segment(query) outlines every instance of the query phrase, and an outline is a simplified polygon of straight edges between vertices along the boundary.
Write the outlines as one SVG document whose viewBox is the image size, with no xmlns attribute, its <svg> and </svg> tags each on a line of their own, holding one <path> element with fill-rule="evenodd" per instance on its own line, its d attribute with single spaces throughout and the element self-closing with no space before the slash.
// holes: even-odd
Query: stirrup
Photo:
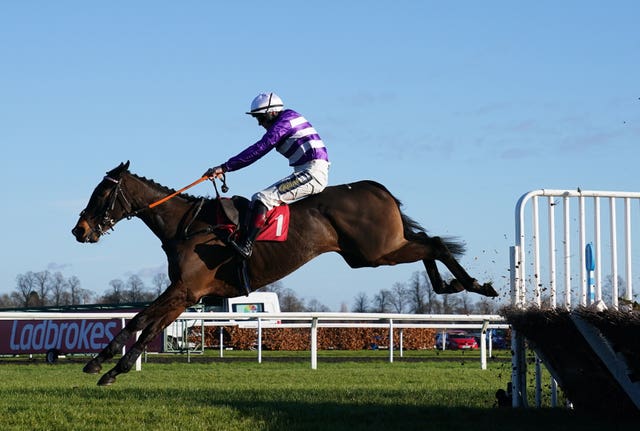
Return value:
<svg viewBox="0 0 640 431">
<path fill-rule="evenodd" d="M 249 242 L 248 241 L 243 244 L 239 244 L 234 240 L 230 240 L 229 243 L 232 247 L 244 260 L 248 259 L 251 255 L 252 254 L 253 244 Z"/>
</svg>

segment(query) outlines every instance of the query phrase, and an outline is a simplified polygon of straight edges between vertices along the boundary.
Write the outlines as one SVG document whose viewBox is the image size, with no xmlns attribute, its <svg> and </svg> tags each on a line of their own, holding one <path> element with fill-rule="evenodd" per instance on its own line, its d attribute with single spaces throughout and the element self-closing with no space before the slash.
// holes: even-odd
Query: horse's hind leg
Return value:
<svg viewBox="0 0 640 431">
<path fill-rule="evenodd" d="M 435 261 L 436 260 L 427 259 L 423 260 L 425 268 L 433 289 L 437 294 L 446 294 L 462 292 L 464 288 L 460 282 L 456 279 L 452 280 L 449 284 L 445 283 L 441 277 Z"/>
<path fill-rule="evenodd" d="M 481 285 L 467 273 L 455 258 L 443 240 L 439 237 L 430 237 L 425 234 L 421 233 L 397 250 L 382 257 L 374 263 L 379 264 L 392 264 L 422 260 L 432 285 L 435 292 L 440 294 L 447 293 L 456 293 L 465 290 L 487 296 L 499 296 L 490 283 Z M 448 283 L 443 281 L 439 273 L 435 260 L 441 261 L 455 278 Z"/>
<path fill-rule="evenodd" d="M 449 293 L 459 292 L 463 289 L 472 292 L 491 297 L 495 297 L 499 295 L 492 286 L 490 282 L 480 285 L 477 280 L 471 277 L 458 262 L 448 249 L 440 237 L 431 237 L 430 240 L 434 255 L 433 258 L 442 262 L 453 275 L 456 278 L 447 285 L 442 281 L 434 260 L 424 259 L 423 262 L 432 283 L 436 281 L 438 285 Z M 435 285 L 433 289 L 437 291 Z"/>
</svg>

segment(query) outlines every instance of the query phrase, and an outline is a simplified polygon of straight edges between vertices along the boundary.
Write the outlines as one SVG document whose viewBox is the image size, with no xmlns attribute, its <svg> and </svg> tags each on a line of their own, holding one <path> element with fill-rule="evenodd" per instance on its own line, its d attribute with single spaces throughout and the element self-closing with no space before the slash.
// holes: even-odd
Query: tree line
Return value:
<svg viewBox="0 0 640 431">
<path fill-rule="evenodd" d="M 382 289 L 376 293 L 359 292 L 353 299 L 351 306 L 343 302 L 338 311 L 343 312 L 351 311 L 355 312 L 429 314 L 495 314 L 499 305 L 491 299 L 483 297 L 477 301 L 473 302 L 474 297 L 466 292 L 461 293 L 440 295 L 434 292 L 425 271 L 415 271 L 407 282 L 397 282 L 389 289 Z M 315 299 L 307 300 L 298 296 L 292 289 L 284 287 L 280 282 L 276 282 L 262 289 L 278 293 L 281 310 L 285 312 L 318 312 L 331 311 L 328 307 Z"/>
<path fill-rule="evenodd" d="M 153 278 L 151 287 L 145 285 L 144 281 L 137 275 L 130 276 L 127 280 L 116 279 L 109 281 L 109 289 L 101 295 L 89 289 L 82 288 L 80 280 L 75 276 L 66 277 L 60 272 L 52 272 L 48 270 L 41 271 L 30 271 L 16 276 L 16 286 L 11 293 L 0 294 L 0 308 L 11 308 L 78 305 L 91 304 L 114 304 L 153 301 L 170 283 L 165 273 L 157 273 Z"/>
<path fill-rule="evenodd" d="M 151 281 L 151 286 L 147 286 L 138 275 L 131 275 L 127 280 L 115 279 L 110 281 L 108 290 L 101 294 L 81 287 L 80 281 L 76 276 L 64 277 L 62 273 L 45 270 L 36 272 L 29 271 L 16 277 L 16 285 L 13 293 L 0 295 L 0 308 L 82 305 L 87 304 L 119 304 L 137 302 L 150 302 L 159 296 L 170 283 L 165 273 L 156 273 Z M 345 312 L 405 313 L 422 314 L 493 314 L 498 306 L 491 299 L 483 298 L 476 302 L 466 292 L 448 295 L 439 295 L 434 292 L 425 271 L 415 271 L 407 282 L 396 282 L 388 289 L 382 289 L 376 293 L 359 292 L 353 299 L 350 307 L 345 301 L 338 311 Z M 281 310 L 285 312 L 326 312 L 332 310 L 318 300 L 302 298 L 292 289 L 286 287 L 280 282 L 275 282 L 261 289 L 278 293 Z"/>
</svg>

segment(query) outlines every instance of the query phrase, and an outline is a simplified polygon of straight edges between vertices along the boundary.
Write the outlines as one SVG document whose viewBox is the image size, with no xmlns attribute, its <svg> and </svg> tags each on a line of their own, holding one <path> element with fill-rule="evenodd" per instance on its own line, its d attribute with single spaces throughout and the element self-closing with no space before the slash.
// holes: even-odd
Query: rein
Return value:
<svg viewBox="0 0 640 431">
<path fill-rule="evenodd" d="M 206 180 L 211 179 L 216 193 L 216 199 L 219 199 L 220 197 L 214 177 L 204 176 L 190 184 L 158 200 L 149 204 L 145 207 L 141 208 L 137 210 L 128 212 L 125 217 L 129 219 L 135 216 L 141 212 L 155 207 L 164 203 L 183 192 Z M 226 193 L 229 189 L 226 183 L 226 178 L 223 173 L 221 180 L 222 184 L 221 189 L 223 193 Z M 119 179 L 118 181 L 108 177 L 104 177 L 110 180 L 116 182 L 120 185 Z M 128 202 L 122 193 L 121 194 L 127 204 Z"/>
<path fill-rule="evenodd" d="M 109 202 L 101 221 L 92 230 L 101 236 L 107 234 L 109 229 L 113 230 L 113 226 L 116 221 L 112 218 L 110 214 L 113 210 L 118 199 L 122 199 L 125 212 L 122 218 L 130 219 L 144 211 L 151 209 L 164 203 L 181 193 L 208 179 L 211 179 L 216 193 L 216 199 L 220 199 L 220 195 L 215 181 L 215 177 L 204 176 L 190 184 L 172 193 L 137 210 L 133 210 L 131 204 L 123 191 L 121 179 L 116 179 L 106 175 L 104 179 L 116 184 L 109 197 Z M 226 183 L 226 178 L 224 173 L 221 178 L 222 185 L 221 189 L 224 194 L 230 189 Z M 196 218 L 202 207 L 205 199 L 203 198 L 197 207 L 195 214 L 192 219 L 192 221 Z M 187 236 L 187 232 L 191 224 L 190 222 L 185 229 L 185 236 Z"/>
<path fill-rule="evenodd" d="M 161 199 L 150 204 L 149 204 L 147 208 L 151 209 L 169 200 L 177 195 L 194 186 L 208 179 L 208 177 L 207 176 L 203 176 L 197 180 L 192 183 L 173 193 Z"/>
</svg>

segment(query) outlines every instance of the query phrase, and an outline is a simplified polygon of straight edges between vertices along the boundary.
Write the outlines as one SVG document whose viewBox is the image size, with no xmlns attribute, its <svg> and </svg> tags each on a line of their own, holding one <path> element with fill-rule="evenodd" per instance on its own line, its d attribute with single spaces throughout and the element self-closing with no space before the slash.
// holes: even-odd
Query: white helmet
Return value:
<svg viewBox="0 0 640 431">
<path fill-rule="evenodd" d="M 283 102 L 279 96 L 272 92 L 268 93 L 262 93 L 255 97 L 252 101 L 250 111 L 245 113 L 251 115 L 260 114 L 264 114 L 270 112 L 281 112 L 284 108 Z"/>
</svg>

